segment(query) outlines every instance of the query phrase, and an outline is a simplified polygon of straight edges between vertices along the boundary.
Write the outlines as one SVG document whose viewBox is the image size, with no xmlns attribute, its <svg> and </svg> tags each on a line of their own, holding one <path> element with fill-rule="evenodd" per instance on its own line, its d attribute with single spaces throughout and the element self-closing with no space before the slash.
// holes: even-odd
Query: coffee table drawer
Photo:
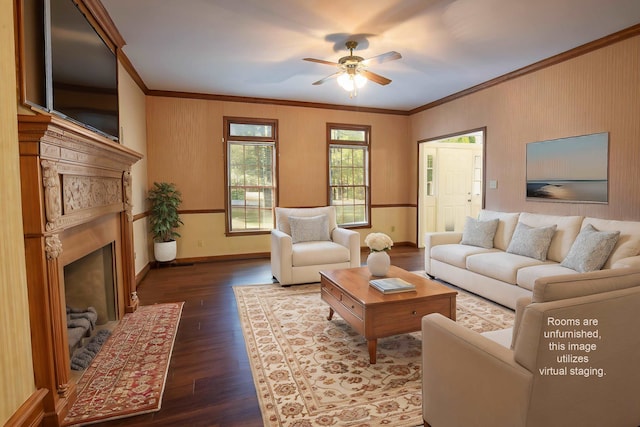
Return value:
<svg viewBox="0 0 640 427">
<path fill-rule="evenodd" d="M 321 281 L 321 291 L 326 293 L 332 296 L 339 301 L 341 301 L 343 292 L 336 287 L 335 285 L 330 282 L 326 281 L 322 280 L 324 281 Z"/>
<path fill-rule="evenodd" d="M 362 319 L 364 315 L 364 309 L 362 305 L 354 299 L 331 283 L 327 281 L 321 281 L 321 292 L 325 293 L 339 302 L 339 304 L 357 316 L 358 318 Z"/>
<path fill-rule="evenodd" d="M 364 314 L 364 310 L 361 304 L 356 301 L 348 295 L 343 293 L 342 296 L 342 301 L 341 301 L 344 306 L 355 314 L 359 317 L 362 318 Z"/>
<path fill-rule="evenodd" d="M 452 304 L 451 298 L 440 298 L 421 303 L 419 302 L 410 301 L 394 304 L 387 304 L 376 308 L 371 314 L 371 321 L 369 325 L 369 332 L 379 337 L 420 330 L 422 317 L 428 314 L 435 313 L 439 313 L 447 317 L 455 319 L 452 309 L 455 309 L 455 303 Z"/>
</svg>

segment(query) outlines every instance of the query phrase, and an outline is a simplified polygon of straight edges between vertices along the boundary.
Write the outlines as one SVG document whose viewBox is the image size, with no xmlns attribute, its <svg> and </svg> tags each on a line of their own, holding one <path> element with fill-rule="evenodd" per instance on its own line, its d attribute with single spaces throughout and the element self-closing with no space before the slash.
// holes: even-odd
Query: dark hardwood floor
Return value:
<svg viewBox="0 0 640 427">
<path fill-rule="evenodd" d="M 264 284 L 272 282 L 269 259 L 200 263 L 191 265 L 152 269 L 138 287 L 138 294 L 142 305 L 170 302 L 185 301 L 182 315 L 177 334 L 160 411 L 94 425 L 99 426 L 187 426 L 192 427 L 231 426 L 246 427 L 263 425 L 262 419 L 240 325 L 232 287 L 237 285 Z M 410 271 L 424 269 L 423 250 L 409 247 L 394 247 L 390 253 L 393 264 Z M 367 254 L 363 253 L 362 261 L 365 262 Z"/>
</svg>

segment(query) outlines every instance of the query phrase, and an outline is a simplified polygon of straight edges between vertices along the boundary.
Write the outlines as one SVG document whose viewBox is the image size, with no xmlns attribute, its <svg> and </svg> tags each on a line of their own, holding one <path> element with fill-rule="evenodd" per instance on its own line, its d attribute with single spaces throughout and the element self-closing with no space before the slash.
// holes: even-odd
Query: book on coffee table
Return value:
<svg viewBox="0 0 640 427">
<path fill-rule="evenodd" d="M 398 278 L 385 278 L 383 279 L 376 279 L 369 282 L 372 287 L 377 290 L 385 294 L 402 292 L 413 291 L 415 290 L 415 286 L 412 284 L 402 279 Z"/>
</svg>

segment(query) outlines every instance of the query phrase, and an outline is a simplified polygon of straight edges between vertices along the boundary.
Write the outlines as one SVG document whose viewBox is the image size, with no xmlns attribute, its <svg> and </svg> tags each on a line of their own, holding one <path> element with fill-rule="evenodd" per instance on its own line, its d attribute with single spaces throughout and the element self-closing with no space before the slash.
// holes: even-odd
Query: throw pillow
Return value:
<svg viewBox="0 0 640 427">
<path fill-rule="evenodd" d="M 291 230 L 292 243 L 296 243 L 308 241 L 326 241 L 330 240 L 328 221 L 328 216 L 325 214 L 309 217 L 298 217 L 292 216 L 288 217 Z"/>
<path fill-rule="evenodd" d="M 520 222 L 518 222 L 515 230 L 506 252 L 525 256 L 537 259 L 541 261 L 545 261 L 551 240 L 558 225 L 543 227 L 532 227 Z"/>
<path fill-rule="evenodd" d="M 599 231 L 589 223 L 579 233 L 565 258 L 561 263 L 562 266 L 569 268 L 581 273 L 586 272 L 600 270 L 607 260 L 618 240 L 621 231 L 608 232 Z"/>
<path fill-rule="evenodd" d="M 497 218 L 492 220 L 482 221 L 467 216 L 463 232 L 461 244 L 476 246 L 489 249 L 493 247 L 493 242 L 499 221 Z"/>
</svg>

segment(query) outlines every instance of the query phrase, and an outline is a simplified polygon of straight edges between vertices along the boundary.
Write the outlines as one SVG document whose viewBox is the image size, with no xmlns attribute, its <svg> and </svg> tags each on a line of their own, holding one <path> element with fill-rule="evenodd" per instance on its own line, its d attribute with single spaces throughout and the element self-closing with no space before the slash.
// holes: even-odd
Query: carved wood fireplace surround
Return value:
<svg viewBox="0 0 640 427">
<path fill-rule="evenodd" d="M 76 385 L 70 377 L 70 359 L 67 334 L 63 267 L 108 244 L 113 246 L 116 315 L 119 320 L 126 312 L 136 311 L 137 303 L 133 247 L 131 181 L 131 166 L 142 157 L 139 153 L 65 120 L 45 115 L 18 115 L 23 215 L 32 346 L 36 388 L 48 390 L 45 400 L 45 426 L 59 426 L 76 398 Z"/>
</svg>

